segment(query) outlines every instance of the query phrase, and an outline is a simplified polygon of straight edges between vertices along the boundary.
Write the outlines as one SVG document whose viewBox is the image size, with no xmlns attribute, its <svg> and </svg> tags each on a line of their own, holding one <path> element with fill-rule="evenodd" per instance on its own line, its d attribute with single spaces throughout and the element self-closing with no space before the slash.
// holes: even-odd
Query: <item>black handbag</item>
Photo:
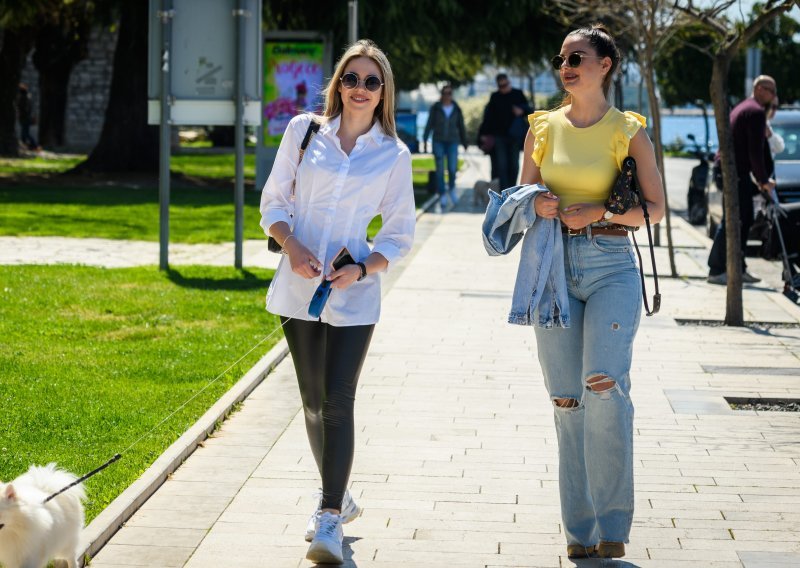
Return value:
<svg viewBox="0 0 800 568">
<path fill-rule="evenodd" d="M 642 260 L 635 234 L 636 227 L 626 227 L 631 233 L 639 261 L 643 299 L 647 317 L 660 311 L 661 297 L 659 290 L 658 279 L 650 221 L 650 217 L 647 208 L 646 201 L 641 194 L 636 172 L 636 161 L 629 156 L 623 160 L 621 172 L 615 181 L 610 194 L 605 203 L 606 209 L 616 215 L 622 215 L 635 206 L 641 206 L 646 224 L 654 279 L 655 291 L 653 298 L 653 309 L 651 310 L 648 304 Z"/>
<path fill-rule="evenodd" d="M 298 170 L 303 159 L 304 153 L 309 143 L 320 127 L 320 123 L 312 118 L 308 128 L 299 149 Z M 269 236 L 267 244 L 269 252 L 280 253 L 284 253 L 285 252 L 280 244 L 271 236 Z M 293 180 L 291 190 L 291 201 L 294 202 L 295 196 L 296 173 L 295 175 L 295 180 Z"/>
</svg>

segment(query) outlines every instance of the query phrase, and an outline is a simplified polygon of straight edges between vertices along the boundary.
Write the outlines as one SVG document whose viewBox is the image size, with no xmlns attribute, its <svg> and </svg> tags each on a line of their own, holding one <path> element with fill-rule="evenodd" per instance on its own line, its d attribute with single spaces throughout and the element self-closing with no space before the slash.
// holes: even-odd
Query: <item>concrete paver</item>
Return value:
<svg viewBox="0 0 800 568">
<path fill-rule="evenodd" d="M 383 311 L 360 381 L 356 408 L 357 446 L 350 491 L 365 509 L 363 516 L 345 527 L 345 565 L 362 568 L 403 566 L 548 567 L 574 566 L 566 559 L 557 488 L 557 448 L 551 406 L 544 388 L 532 329 L 505 323 L 519 253 L 492 259 L 482 250 L 479 215 L 463 199 L 459 210 L 435 218 L 426 240 L 400 274 L 384 300 Z M 634 348 L 632 397 L 636 408 L 635 437 L 636 514 L 627 557 L 613 566 L 669 567 L 800 566 L 800 435 L 800 417 L 795 413 L 720 410 L 726 396 L 800 398 L 800 309 L 766 286 L 745 288 L 744 301 L 749 321 L 781 322 L 785 327 L 734 328 L 679 325 L 678 320 L 722 320 L 725 288 L 705 284 L 701 261 L 709 242 L 676 220 L 676 241 L 685 247 L 683 266 L 696 266 L 695 279 L 661 279 L 663 306 L 660 315 L 643 319 Z M 91 566 L 306 567 L 303 533 L 318 481 L 301 414 L 293 413 L 276 439 L 263 443 L 256 425 L 287 400 L 269 394 L 294 376 L 291 361 L 285 360 L 210 440 L 196 452 L 95 558 Z"/>
</svg>

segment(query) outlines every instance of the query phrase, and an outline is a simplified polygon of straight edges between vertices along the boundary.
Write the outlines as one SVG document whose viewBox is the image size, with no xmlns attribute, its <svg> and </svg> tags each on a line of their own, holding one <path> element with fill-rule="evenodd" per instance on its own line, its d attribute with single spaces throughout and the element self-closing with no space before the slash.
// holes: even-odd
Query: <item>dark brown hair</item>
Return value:
<svg viewBox="0 0 800 568">
<path fill-rule="evenodd" d="M 606 27 L 600 23 L 595 23 L 590 26 L 579 28 L 570 32 L 566 37 L 577 36 L 587 40 L 599 57 L 608 57 L 611 61 L 611 68 L 605 76 L 602 85 L 604 96 L 608 97 L 608 95 L 614 74 L 619 67 L 621 56 L 613 37 Z M 565 106 L 571 103 L 571 96 L 568 92 L 560 106 Z"/>
</svg>

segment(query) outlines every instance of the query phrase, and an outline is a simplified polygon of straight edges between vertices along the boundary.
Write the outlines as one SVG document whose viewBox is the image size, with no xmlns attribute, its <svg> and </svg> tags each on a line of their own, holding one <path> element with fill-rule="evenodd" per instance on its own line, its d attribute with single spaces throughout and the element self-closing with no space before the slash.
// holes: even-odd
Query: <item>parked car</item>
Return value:
<svg viewBox="0 0 800 568">
<path fill-rule="evenodd" d="M 775 156 L 775 177 L 777 184 L 776 189 L 780 203 L 791 203 L 800 202 L 800 109 L 779 109 L 771 122 L 773 130 L 784 138 L 785 150 Z M 708 198 L 708 235 L 713 238 L 722 217 L 722 191 L 712 181 L 709 185 Z"/>
</svg>

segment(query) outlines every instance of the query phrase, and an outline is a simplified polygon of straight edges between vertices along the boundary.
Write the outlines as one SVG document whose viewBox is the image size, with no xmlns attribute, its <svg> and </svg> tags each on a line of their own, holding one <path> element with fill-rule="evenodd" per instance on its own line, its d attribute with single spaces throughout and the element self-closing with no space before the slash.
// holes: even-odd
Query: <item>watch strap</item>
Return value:
<svg viewBox="0 0 800 568">
<path fill-rule="evenodd" d="M 362 262 L 357 262 L 356 265 L 359 266 L 361 273 L 357 281 L 361 281 L 362 280 L 367 276 L 367 272 L 365 264 Z"/>
</svg>

